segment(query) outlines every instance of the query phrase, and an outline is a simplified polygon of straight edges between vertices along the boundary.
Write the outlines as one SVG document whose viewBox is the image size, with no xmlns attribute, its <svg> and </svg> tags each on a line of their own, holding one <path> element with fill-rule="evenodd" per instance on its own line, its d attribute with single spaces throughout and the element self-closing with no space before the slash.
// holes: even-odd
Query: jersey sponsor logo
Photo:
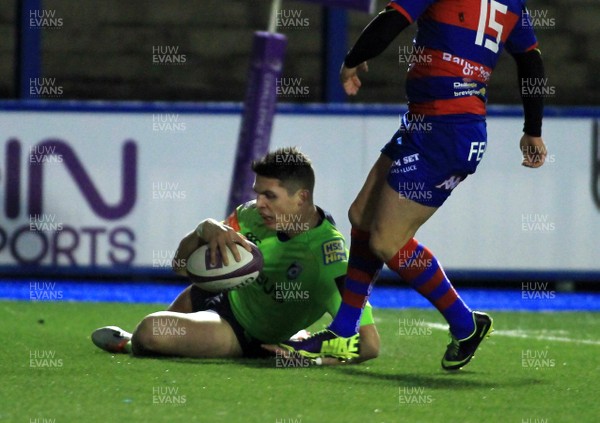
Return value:
<svg viewBox="0 0 600 423">
<path fill-rule="evenodd" d="M 452 176 L 436 186 L 436 188 L 438 188 L 448 190 L 452 190 L 461 182 L 463 178 L 462 177 L 457 175 Z"/>
<path fill-rule="evenodd" d="M 337 262 L 347 260 L 347 256 L 343 239 L 333 239 L 322 244 L 323 256 L 324 264 L 327 265 Z"/>
<path fill-rule="evenodd" d="M 442 52 L 442 60 L 448 62 L 455 64 L 462 67 L 462 75 L 469 77 L 477 77 L 484 82 L 488 81 L 491 75 L 491 71 L 487 69 L 482 65 L 451 54 L 452 53 Z"/>
<path fill-rule="evenodd" d="M 477 88 L 477 83 L 471 82 L 453 82 L 454 93 L 454 97 L 471 96 L 480 96 L 485 97 L 486 93 L 486 87 Z"/>
</svg>

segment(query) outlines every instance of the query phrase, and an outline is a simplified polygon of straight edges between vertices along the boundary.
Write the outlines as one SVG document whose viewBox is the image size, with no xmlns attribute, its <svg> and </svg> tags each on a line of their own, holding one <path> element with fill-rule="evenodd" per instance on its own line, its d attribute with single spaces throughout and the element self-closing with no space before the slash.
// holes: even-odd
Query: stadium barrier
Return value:
<svg viewBox="0 0 600 423">
<path fill-rule="evenodd" d="M 3 197 L 0 224 L 0 270 L 6 274 L 26 275 L 43 274 L 110 276 L 127 274 L 161 276 L 170 274 L 169 267 L 179 239 L 205 217 L 224 218 L 242 106 L 235 104 L 215 104 L 6 101 L 0 103 L 0 124 L 3 145 L 0 154 L 0 191 Z M 546 166 L 533 170 L 522 167 L 518 142 L 523 128 L 520 107 L 491 107 L 488 122 L 489 146 L 476 174 L 461 183 L 442 210 L 417 234 L 441 259 L 449 272 L 467 279 L 486 277 L 508 279 L 527 278 L 600 281 L 600 268 L 595 251 L 600 228 L 600 160 L 596 119 L 600 118 L 600 109 L 548 108 L 543 134 L 549 150 Z M 403 107 L 370 105 L 283 105 L 279 105 L 270 148 L 296 145 L 312 157 L 317 175 L 316 202 L 334 215 L 343 234 L 350 234 L 346 212 L 380 149 L 396 130 Z"/>
</svg>

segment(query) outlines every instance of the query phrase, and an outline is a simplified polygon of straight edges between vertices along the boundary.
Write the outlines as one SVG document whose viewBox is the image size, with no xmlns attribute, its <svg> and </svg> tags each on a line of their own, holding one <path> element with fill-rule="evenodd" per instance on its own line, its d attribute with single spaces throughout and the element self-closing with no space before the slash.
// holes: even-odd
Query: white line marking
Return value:
<svg viewBox="0 0 600 423">
<path fill-rule="evenodd" d="M 551 333 L 562 334 L 568 334 L 568 332 L 563 330 L 552 331 L 544 330 L 493 330 L 493 336 L 503 336 L 515 338 L 533 339 L 560 342 L 591 345 L 600 345 L 600 341 L 585 339 L 574 339 L 563 336 L 550 335 Z M 446 331 L 448 330 L 448 325 L 430 322 L 425 322 L 424 325 L 435 329 Z"/>
</svg>

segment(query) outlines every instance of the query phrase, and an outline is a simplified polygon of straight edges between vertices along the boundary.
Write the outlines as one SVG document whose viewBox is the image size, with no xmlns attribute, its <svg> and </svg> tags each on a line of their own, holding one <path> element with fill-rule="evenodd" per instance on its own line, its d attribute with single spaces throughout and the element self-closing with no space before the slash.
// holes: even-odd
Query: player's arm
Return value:
<svg viewBox="0 0 600 423">
<path fill-rule="evenodd" d="M 195 230 L 186 235 L 180 242 L 176 252 L 172 263 L 172 267 L 175 273 L 185 276 L 189 276 L 186 269 L 185 264 L 188 257 L 199 247 L 205 244 L 209 244 L 211 253 L 211 263 L 216 263 L 216 253 L 217 249 L 223 253 L 227 247 L 231 250 L 237 262 L 241 259 L 240 255 L 237 249 L 237 243 L 250 252 L 250 248 L 245 238 L 230 226 L 222 222 L 210 218 L 204 220 L 197 226 Z M 221 254 L 224 264 L 229 265 L 228 261 L 227 254 Z"/>
<path fill-rule="evenodd" d="M 543 62 L 539 49 L 533 49 L 523 53 L 514 53 L 512 54 L 517 66 L 518 80 L 524 112 L 524 134 L 520 142 L 520 146 L 523 157 L 523 166 L 535 168 L 542 166 L 546 157 L 547 151 L 541 136 L 544 101 L 543 95 L 540 84 L 545 80 L 545 72 Z"/>
<path fill-rule="evenodd" d="M 380 339 L 379 334 L 374 323 L 361 325 L 359 329 L 360 342 L 359 357 L 350 360 L 342 361 L 332 357 L 322 357 L 319 362 L 314 364 L 324 365 L 357 364 L 378 357 L 380 350 Z M 311 334 L 306 330 L 302 330 L 289 339 L 293 340 L 307 339 Z M 268 346 L 267 350 L 274 352 L 278 352 L 284 356 L 289 354 L 289 351 L 280 348 L 276 346 Z"/>
<path fill-rule="evenodd" d="M 374 323 L 372 324 L 364 325 L 360 326 L 359 330 L 360 342 L 360 350 L 358 359 L 355 360 L 355 362 L 361 362 L 376 358 L 379 356 L 380 348 L 380 338 L 376 327 Z"/>
<path fill-rule="evenodd" d="M 358 39 L 346 56 L 340 72 L 340 78 L 345 90 L 348 95 L 355 95 L 360 87 L 361 83 L 358 77 L 358 71 L 368 71 L 366 61 L 377 56 L 382 53 L 397 36 L 400 32 L 410 25 L 410 21 L 401 12 L 389 6 L 381 12 L 365 27 Z"/>
<path fill-rule="evenodd" d="M 314 364 L 323 365 L 357 364 L 378 357 L 380 350 L 380 338 L 377 330 L 375 324 L 367 324 L 369 325 L 364 325 L 359 328 L 360 343 L 359 356 L 356 358 L 340 361 L 339 359 L 331 357 L 322 357 L 319 362 Z"/>
</svg>

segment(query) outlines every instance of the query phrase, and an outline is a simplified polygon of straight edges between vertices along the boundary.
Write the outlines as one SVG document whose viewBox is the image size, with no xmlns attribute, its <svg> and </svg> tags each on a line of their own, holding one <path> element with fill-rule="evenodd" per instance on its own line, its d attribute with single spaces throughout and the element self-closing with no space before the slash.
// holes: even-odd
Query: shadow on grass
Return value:
<svg viewBox="0 0 600 423">
<path fill-rule="evenodd" d="M 328 372 L 328 377 L 335 375 L 339 377 L 338 382 L 348 383 L 352 377 L 352 383 L 356 383 L 356 378 L 360 378 L 362 383 L 381 385 L 388 385 L 392 383 L 397 385 L 414 386 L 422 386 L 431 389 L 457 389 L 461 390 L 492 388 L 518 388 L 547 384 L 545 380 L 539 378 L 507 376 L 503 374 L 492 374 L 485 372 L 478 372 L 463 370 L 449 372 L 440 370 L 438 374 L 417 373 L 400 371 L 392 373 L 388 373 L 358 364 L 346 366 L 311 366 L 300 370 L 317 373 Z M 255 369 L 272 370 L 280 372 L 290 371 L 294 367 L 286 368 L 277 367 L 276 362 L 273 358 L 211 358 L 207 359 L 197 358 L 187 358 L 161 357 L 160 359 L 188 365 L 221 365 L 238 366 Z"/>
<path fill-rule="evenodd" d="M 156 359 L 185 364 L 204 365 L 233 365 L 258 368 L 275 368 L 275 364 L 272 358 L 194 358 L 178 357 L 156 356 L 136 356 L 135 359 Z"/>
<path fill-rule="evenodd" d="M 375 371 L 363 369 L 356 367 L 349 367 L 345 366 L 334 369 L 341 373 L 355 377 L 360 377 L 378 384 L 381 383 L 388 384 L 392 382 L 399 384 L 413 386 L 423 386 L 432 389 L 470 389 L 493 388 L 506 387 L 504 388 L 531 386 L 543 384 L 546 382 L 541 379 L 533 379 L 529 377 L 516 377 L 508 378 L 503 375 L 494 375 L 464 370 L 450 372 L 440 371 L 439 375 L 408 373 L 400 372 L 391 374 L 389 373 L 379 373 Z"/>
</svg>

